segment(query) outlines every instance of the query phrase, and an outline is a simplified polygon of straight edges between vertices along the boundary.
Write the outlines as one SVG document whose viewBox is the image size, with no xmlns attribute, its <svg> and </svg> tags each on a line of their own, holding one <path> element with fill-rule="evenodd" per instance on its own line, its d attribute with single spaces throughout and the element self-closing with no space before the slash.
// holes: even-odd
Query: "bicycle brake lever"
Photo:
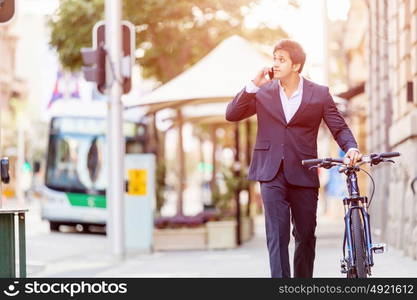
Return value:
<svg viewBox="0 0 417 300">
<path fill-rule="evenodd" d="M 315 168 L 318 168 L 320 166 L 312 166 L 308 169 L 311 170 Z"/>
<path fill-rule="evenodd" d="M 381 158 L 377 160 L 373 160 L 375 161 L 371 162 L 371 166 L 373 165 L 377 165 L 382 162 L 386 162 L 395 163 L 395 161 L 388 159 Z"/>
<path fill-rule="evenodd" d="M 381 162 L 383 161 L 381 160 L 376 160 L 374 161 L 375 160 L 371 161 L 370 166 L 377 165 Z"/>
<path fill-rule="evenodd" d="M 332 163 L 326 162 L 327 163 L 322 163 L 320 166 L 326 169 L 329 169 L 333 166 Z"/>
</svg>

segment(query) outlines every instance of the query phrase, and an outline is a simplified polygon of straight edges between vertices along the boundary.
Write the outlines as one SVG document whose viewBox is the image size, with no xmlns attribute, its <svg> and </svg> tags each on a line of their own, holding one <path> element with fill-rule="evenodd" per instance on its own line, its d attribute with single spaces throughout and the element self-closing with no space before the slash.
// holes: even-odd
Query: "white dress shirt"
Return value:
<svg viewBox="0 0 417 300">
<path fill-rule="evenodd" d="M 280 97 L 286 120 L 287 123 L 292 119 L 299 107 L 301 103 L 303 91 L 303 77 L 300 76 L 299 84 L 297 90 L 292 94 L 290 98 L 288 98 L 281 84 L 280 80 L 278 80 Z M 246 92 L 251 93 L 255 93 L 260 89 L 252 81 L 246 85 Z"/>
<path fill-rule="evenodd" d="M 296 112 L 298 110 L 301 103 L 303 91 L 303 79 L 301 76 L 300 79 L 299 84 L 296 91 L 288 98 L 283 87 L 282 86 L 280 81 L 278 80 L 279 85 L 279 89 L 281 101 L 287 123 L 290 121 Z"/>
<path fill-rule="evenodd" d="M 278 80 L 280 97 L 286 120 L 287 124 L 292 118 L 296 112 L 299 108 L 302 100 L 303 90 L 303 83 L 304 79 L 301 75 L 299 83 L 297 90 L 292 94 L 290 98 L 288 98 L 281 84 L 280 80 Z M 255 85 L 251 80 L 246 86 L 246 92 L 250 93 L 254 93 L 258 92 L 260 88 Z M 359 152 L 358 148 L 349 148 L 347 152 L 351 150 L 355 150 Z"/>
</svg>

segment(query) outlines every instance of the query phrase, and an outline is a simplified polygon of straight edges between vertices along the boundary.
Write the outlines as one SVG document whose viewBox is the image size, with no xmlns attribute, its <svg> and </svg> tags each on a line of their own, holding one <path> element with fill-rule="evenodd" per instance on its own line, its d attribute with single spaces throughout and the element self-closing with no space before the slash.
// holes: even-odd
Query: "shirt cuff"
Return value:
<svg viewBox="0 0 417 300">
<path fill-rule="evenodd" d="M 345 153 L 347 153 L 351 150 L 355 150 L 359 152 L 360 152 L 359 149 L 355 148 L 349 148 L 347 152 Z"/>
<path fill-rule="evenodd" d="M 245 90 L 246 90 L 247 93 L 254 93 L 258 92 L 260 88 L 255 85 L 251 80 L 246 86 Z"/>
</svg>

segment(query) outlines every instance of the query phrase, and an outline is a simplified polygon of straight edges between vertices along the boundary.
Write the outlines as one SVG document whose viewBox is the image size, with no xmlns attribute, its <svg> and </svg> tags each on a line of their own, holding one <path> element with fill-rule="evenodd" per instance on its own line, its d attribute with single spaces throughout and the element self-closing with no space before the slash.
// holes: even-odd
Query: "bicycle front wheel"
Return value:
<svg viewBox="0 0 417 300">
<path fill-rule="evenodd" d="M 351 214 L 352 234 L 353 235 L 352 239 L 354 244 L 353 246 L 354 252 L 354 256 L 356 271 L 355 277 L 360 278 L 366 278 L 367 276 L 366 252 L 364 234 L 364 226 L 363 217 L 360 209 L 353 209 Z"/>
</svg>

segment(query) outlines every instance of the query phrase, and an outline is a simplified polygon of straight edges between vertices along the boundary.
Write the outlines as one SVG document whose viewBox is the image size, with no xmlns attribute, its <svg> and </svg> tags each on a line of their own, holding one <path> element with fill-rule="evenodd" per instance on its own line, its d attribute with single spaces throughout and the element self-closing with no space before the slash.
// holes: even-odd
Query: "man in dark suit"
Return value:
<svg viewBox="0 0 417 300">
<path fill-rule="evenodd" d="M 259 181 L 264 208 L 267 243 L 272 277 L 291 277 L 288 249 L 290 238 L 290 219 L 293 225 L 292 233 L 295 239 L 294 268 L 294 277 L 313 277 L 316 238 L 315 234 L 319 181 L 317 171 L 300 164 L 303 159 L 317 158 L 317 137 L 321 121 L 324 120 L 338 144 L 350 159 L 353 166 L 361 157 L 356 141 L 341 115 L 338 111 L 327 87 L 316 84 L 300 76 L 306 57 L 302 47 L 295 41 L 285 39 L 279 41 L 274 48 L 273 80 L 266 77 L 270 68 L 265 68 L 227 105 L 226 120 L 236 122 L 257 114 L 258 128 L 248 179 Z"/>
</svg>

